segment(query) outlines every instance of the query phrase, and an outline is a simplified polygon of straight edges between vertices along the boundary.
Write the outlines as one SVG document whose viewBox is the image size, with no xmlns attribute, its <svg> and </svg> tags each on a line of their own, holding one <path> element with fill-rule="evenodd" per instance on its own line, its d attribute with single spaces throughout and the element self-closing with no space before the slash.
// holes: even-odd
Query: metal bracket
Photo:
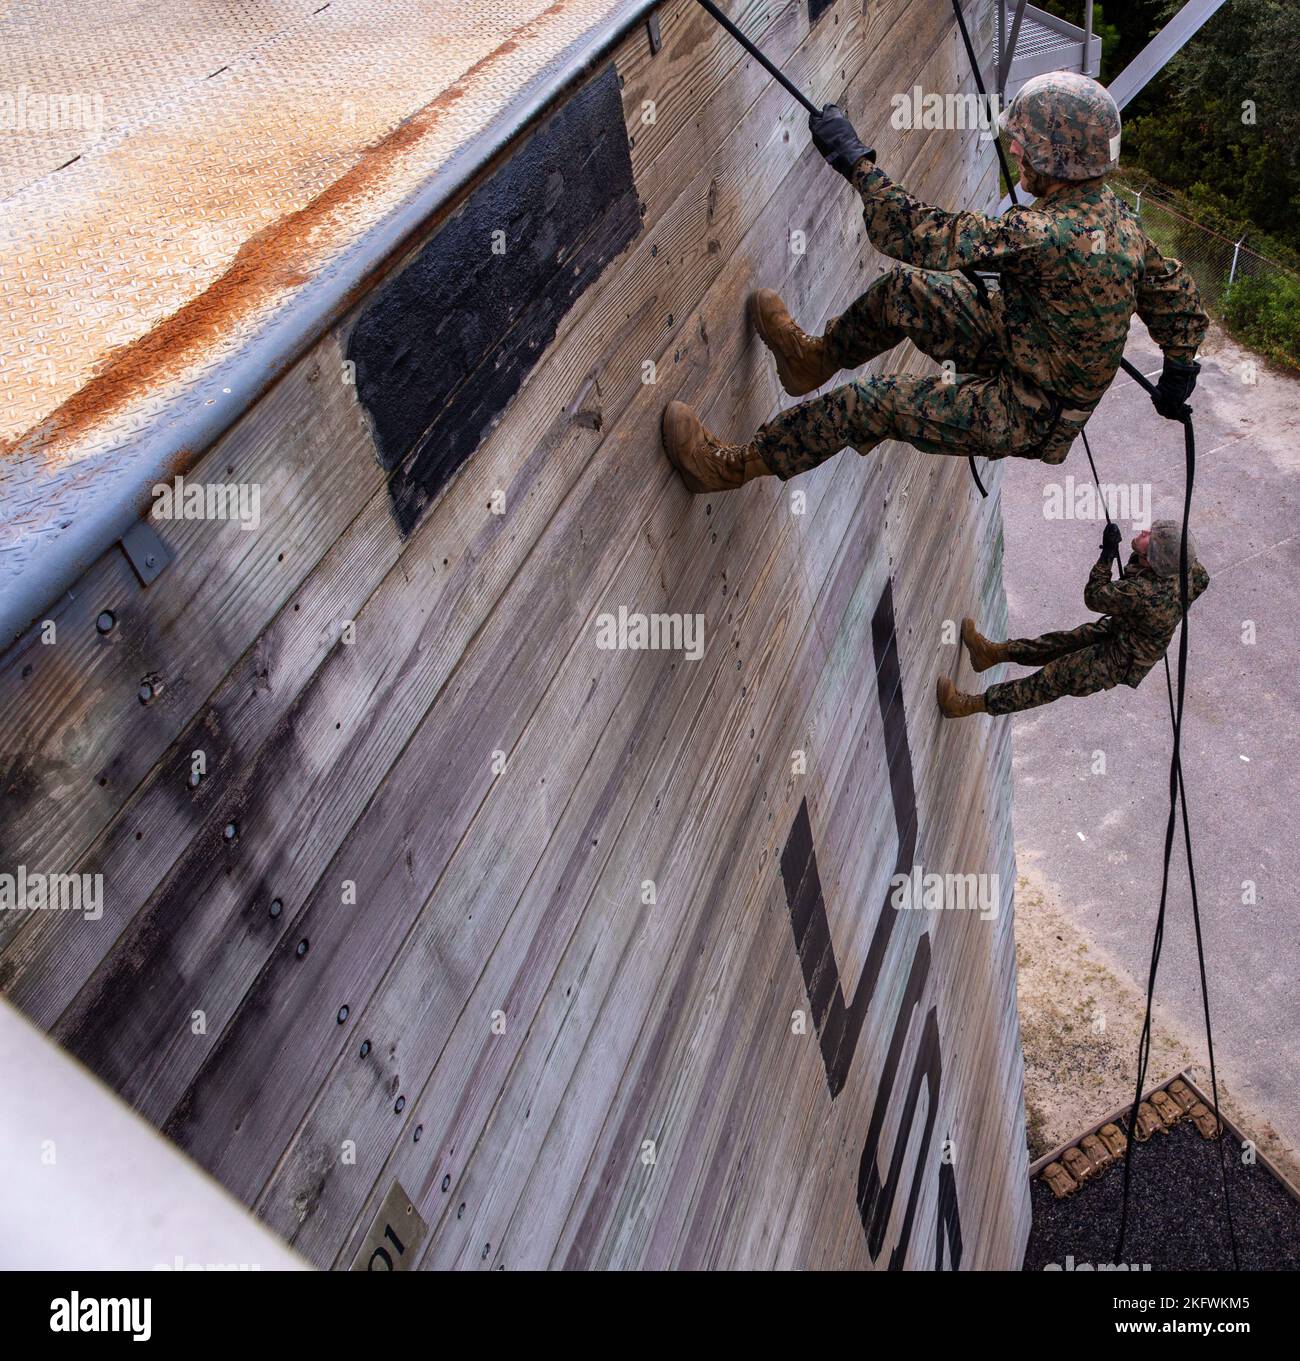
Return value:
<svg viewBox="0 0 1300 1361">
<path fill-rule="evenodd" d="M 150 585 L 172 561 L 172 555 L 158 535 L 147 522 L 142 521 L 135 524 L 121 539 L 120 545 L 144 587 Z"/>
<path fill-rule="evenodd" d="M 657 55 L 662 46 L 662 38 L 657 10 L 648 15 L 647 27 L 650 45 L 651 55 Z"/>
</svg>

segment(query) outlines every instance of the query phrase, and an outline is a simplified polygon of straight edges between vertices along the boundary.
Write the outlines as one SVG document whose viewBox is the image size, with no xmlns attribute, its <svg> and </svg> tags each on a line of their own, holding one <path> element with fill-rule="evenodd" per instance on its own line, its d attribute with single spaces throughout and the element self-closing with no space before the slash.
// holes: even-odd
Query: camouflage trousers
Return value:
<svg viewBox="0 0 1300 1361">
<path fill-rule="evenodd" d="M 824 339 L 840 369 L 853 369 L 909 338 L 926 356 L 949 363 L 945 374 L 925 377 L 868 376 L 796 405 L 760 427 L 754 445 L 767 466 L 782 480 L 815 467 L 847 446 L 865 455 L 884 439 L 900 439 L 927 453 L 1000 458 L 1009 455 L 1059 463 L 1086 419 L 1063 418 L 1047 404 L 1032 405 L 1025 385 L 1006 368 L 1000 296 L 993 292 L 986 304 L 965 276 L 898 265 L 883 273 L 853 305 L 829 325 Z"/>
<path fill-rule="evenodd" d="M 992 714 L 1003 714 L 1037 707 L 1067 695 L 1080 697 L 1111 688 L 1127 679 L 1131 663 L 1129 652 L 1106 621 L 1095 620 L 1072 630 L 1052 632 L 1035 639 L 1010 640 L 1007 645 L 1010 660 L 1021 665 L 1042 666 L 1034 674 L 1007 682 L 993 684 L 984 691 L 986 710 Z"/>
</svg>

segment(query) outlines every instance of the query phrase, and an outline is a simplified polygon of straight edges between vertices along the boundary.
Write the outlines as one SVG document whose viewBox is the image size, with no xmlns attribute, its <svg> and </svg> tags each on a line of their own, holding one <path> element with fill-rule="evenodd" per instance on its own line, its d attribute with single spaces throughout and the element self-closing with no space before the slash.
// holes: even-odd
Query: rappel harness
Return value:
<svg viewBox="0 0 1300 1361">
<path fill-rule="evenodd" d="M 1185 486 L 1179 562 L 1181 623 L 1178 662 L 1178 684 L 1176 697 L 1166 651 L 1164 661 L 1173 737 L 1169 781 L 1169 810 L 1165 834 L 1161 890 L 1148 978 L 1145 1016 L 1139 1044 L 1136 1084 L 1125 1154 L 1122 1208 L 1116 1261 L 1122 1261 L 1127 1230 L 1133 1146 L 1150 1054 L 1153 1003 L 1158 967 L 1163 945 L 1172 847 L 1180 808 L 1190 887 L 1211 1081 L 1211 1089 L 1227 1219 L 1235 1269 L 1240 1265 L 1228 1183 L 1222 1121 L 1220 1115 L 1204 949 L 1187 804 L 1181 765 L 1181 741 L 1188 649 L 1187 618 L 1189 599 L 1188 526 L 1190 518 L 1195 468 L 1195 442 L 1191 407 L 1184 405 L 1178 418 L 1183 427 L 1185 447 Z M 815 116 L 821 112 L 711 0 L 697 1 L 796 99 Z M 951 0 L 979 95 L 993 113 L 959 0 Z M 1000 136 L 995 129 L 994 146 L 1013 204 L 1019 202 Z M 1086 431 L 1080 432 L 1108 527 L 1112 524 Z M 1129 361 L 1121 357 L 1120 367 L 1153 398 L 1157 388 Z M 975 287 L 983 305 L 989 305 L 986 283 L 971 266 L 960 271 Z M 972 456 L 968 456 L 969 469 L 981 496 L 987 496 Z M 1049 395 L 1055 419 L 1059 419 L 1060 401 Z"/>
</svg>

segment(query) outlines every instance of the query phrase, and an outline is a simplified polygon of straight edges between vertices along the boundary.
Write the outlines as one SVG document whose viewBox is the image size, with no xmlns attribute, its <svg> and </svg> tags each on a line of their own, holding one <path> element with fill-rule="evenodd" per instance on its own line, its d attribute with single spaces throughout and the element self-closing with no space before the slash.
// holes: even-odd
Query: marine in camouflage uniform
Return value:
<svg viewBox="0 0 1300 1361">
<path fill-rule="evenodd" d="M 761 428 L 755 442 L 766 463 L 783 479 L 816 466 L 846 446 L 865 454 L 886 438 L 900 438 L 927 452 L 1000 458 L 1009 455 L 1060 463 L 1116 374 L 1135 310 L 1169 358 L 1191 361 L 1208 325 L 1194 282 L 1177 261 L 1165 259 L 1106 185 L 1097 180 L 1053 185 L 1032 207 L 1014 207 L 1002 218 L 927 208 L 891 182 L 881 169 L 863 160 L 853 178 L 864 199 L 868 235 L 878 250 L 906 263 L 888 270 L 826 331 L 826 346 L 838 369 L 856 368 L 907 338 L 929 357 L 952 364 L 942 376 L 863 378 L 784 412 Z M 1001 286 L 983 302 L 961 268 L 998 270 Z"/>
<path fill-rule="evenodd" d="M 800 332 L 774 293 L 756 293 L 752 304 L 758 332 L 773 349 L 785 389 L 797 396 L 907 340 L 946 368 L 940 376 L 867 376 L 785 411 L 762 426 L 750 445 L 728 446 L 713 438 L 680 402 L 665 413 L 665 447 L 692 490 L 715 490 L 769 471 L 784 479 L 815 467 L 847 446 L 865 454 L 886 438 L 901 439 L 926 452 L 999 458 L 1009 455 L 1060 464 L 1116 374 L 1134 311 L 1164 351 L 1177 407 L 1190 391 L 1197 367 L 1192 360 L 1209 324 L 1194 282 L 1178 261 L 1165 258 L 1100 178 L 1118 159 L 1119 114 L 1108 92 L 1087 77 L 1058 72 L 1029 81 L 1008 110 L 1004 126 L 1022 147 L 1022 176 L 1042 194 L 1032 206 L 1014 207 L 1003 217 L 940 210 L 915 199 L 883 173 L 842 114 L 831 106 L 812 125 L 819 149 L 862 195 L 867 233 L 878 250 L 901 263 L 888 270 L 819 338 Z M 1001 286 L 984 296 L 963 270 L 997 272 Z"/>
<path fill-rule="evenodd" d="M 1179 564 L 1181 527 L 1176 521 L 1158 521 L 1133 540 L 1133 552 L 1119 581 L 1111 581 L 1111 554 L 1107 546 L 1091 571 L 1083 594 L 1086 607 L 1106 616 L 1067 631 L 1052 632 L 1037 638 L 992 642 L 978 633 L 971 619 L 963 620 L 962 634 L 975 670 L 982 671 L 1003 661 L 1042 668 L 1032 675 L 989 686 L 981 696 L 963 695 L 944 677 L 939 682 L 939 704 L 950 718 L 977 712 L 1004 714 L 1040 706 L 1065 696 L 1084 696 L 1122 684 L 1136 688 L 1166 651 L 1181 618 Z M 1189 541 L 1188 604 L 1208 588 L 1209 578 Z"/>
</svg>

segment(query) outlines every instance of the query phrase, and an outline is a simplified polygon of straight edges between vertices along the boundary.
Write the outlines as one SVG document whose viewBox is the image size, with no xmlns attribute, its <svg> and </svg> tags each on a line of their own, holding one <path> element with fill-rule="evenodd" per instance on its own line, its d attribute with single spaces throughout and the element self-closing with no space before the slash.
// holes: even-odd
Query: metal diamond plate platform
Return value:
<svg viewBox="0 0 1300 1361">
<path fill-rule="evenodd" d="M 1008 100 L 1033 76 L 1055 70 L 1083 71 L 1096 76 L 1100 67 L 1101 41 L 1094 33 L 1084 53 L 1084 30 L 1050 13 L 1026 5 L 1016 39 L 1014 56 L 1007 74 L 1004 97 Z M 1002 25 L 1005 18 L 1008 40 L 1014 29 L 1015 5 L 1004 0 L 994 10 L 995 51 L 1002 52 L 1004 44 Z"/>
<path fill-rule="evenodd" d="M 68 0 L 57 6 L 46 0 L 0 0 L 4 88 L 13 100 L 12 116 L 4 120 L 0 149 L 0 200 L 66 164 L 105 136 L 144 120 L 152 109 L 251 53 L 255 48 L 321 8 L 321 0 L 250 0 L 229 4 L 175 4 L 162 0 Z"/>
<path fill-rule="evenodd" d="M 651 6 L 634 0 L 328 0 L 0 0 L 0 601 L 0 627 L 6 636 L 29 620 L 128 524 L 145 488 L 185 450 L 203 449 L 328 322 L 354 285 L 580 69 Z"/>
</svg>

